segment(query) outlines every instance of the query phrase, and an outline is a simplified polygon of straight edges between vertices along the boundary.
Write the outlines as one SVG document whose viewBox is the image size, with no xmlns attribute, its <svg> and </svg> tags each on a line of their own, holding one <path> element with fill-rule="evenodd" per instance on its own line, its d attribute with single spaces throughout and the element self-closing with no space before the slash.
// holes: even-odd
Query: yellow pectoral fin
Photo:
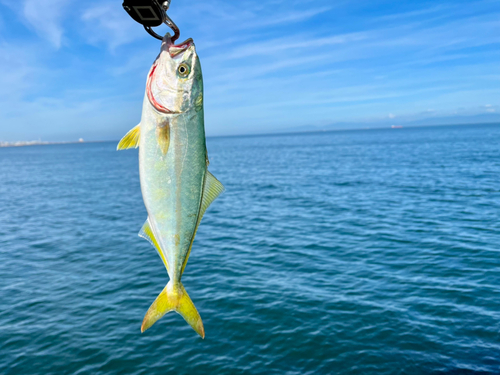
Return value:
<svg viewBox="0 0 500 375">
<path fill-rule="evenodd" d="M 153 303 L 148 310 L 141 326 L 141 332 L 143 332 L 149 328 L 165 314 L 171 311 L 175 311 L 180 314 L 193 329 L 203 338 L 205 337 L 203 323 L 199 314 L 182 284 L 180 283 L 175 286 L 170 281 Z"/>
<path fill-rule="evenodd" d="M 139 146 L 140 134 L 140 124 L 136 126 L 127 133 L 120 141 L 117 147 L 117 150 L 122 150 L 132 148 L 136 148 Z"/>
<path fill-rule="evenodd" d="M 158 144 L 163 155 L 166 155 L 168 151 L 170 143 L 170 126 L 168 120 L 159 125 L 158 125 L 156 129 L 156 133 Z"/>
</svg>

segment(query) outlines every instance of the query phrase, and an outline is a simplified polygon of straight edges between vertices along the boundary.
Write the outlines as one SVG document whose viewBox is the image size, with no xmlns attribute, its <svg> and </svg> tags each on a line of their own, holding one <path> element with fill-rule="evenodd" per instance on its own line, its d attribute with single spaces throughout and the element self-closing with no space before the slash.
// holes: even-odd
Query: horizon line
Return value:
<svg viewBox="0 0 500 375">
<path fill-rule="evenodd" d="M 323 129 L 299 131 L 279 131 L 268 133 L 245 134 L 225 135 L 216 135 L 206 136 L 206 138 L 226 138 L 249 137 L 277 136 L 301 134 L 308 134 L 323 133 L 338 132 L 384 130 L 397 130 L 417 128 L 466 126 L 489 125 L 500 125 L 500 122 L 483 122 L 479 123 L 468 123 L 448 124 L 414 125 L 406 126 L 402 125 L 381 127 L 345 128 L 337 129 Z M 33 146 L 56 145 L 73 144 L 119 142 L 121 139 L 103 140 L 98 140 L 86 141 L 81 139 L 74 141 L 24 141 L 4 142 L 0 141 L 0 148 L 22 147 Z"/>
</svg>

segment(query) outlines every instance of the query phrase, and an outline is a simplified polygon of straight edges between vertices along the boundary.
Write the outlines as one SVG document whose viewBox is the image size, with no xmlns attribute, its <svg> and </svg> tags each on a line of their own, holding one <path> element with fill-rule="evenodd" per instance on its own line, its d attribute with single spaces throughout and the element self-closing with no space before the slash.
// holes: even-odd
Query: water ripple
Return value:
<svg viewBox="0 0 500 375">
<path fill-rule="evenodd" d="M 210 208 L 200 227 L 183 280 L 204 321 L 207 339 L 201 341 L 180 316 L 170 313 L 144 334 L 139 333 L 144 313 L 169 279 L 153 248 L 136 235 L 146 217 L 140 192 L 136 151 L 116 153 L 114 143 L 83 144 L 0 149 L 0 275 L 0 374 L 139 374 L 164 373 L 193 374 L 332 374 L 500 374 L 500 285 L 498 247 L 500 240 L 500 176 L 499 125 L 342 132 L 261 137 L 212 138 L 208 140 L 212 171 L 228 189 Z"/>
</svg>

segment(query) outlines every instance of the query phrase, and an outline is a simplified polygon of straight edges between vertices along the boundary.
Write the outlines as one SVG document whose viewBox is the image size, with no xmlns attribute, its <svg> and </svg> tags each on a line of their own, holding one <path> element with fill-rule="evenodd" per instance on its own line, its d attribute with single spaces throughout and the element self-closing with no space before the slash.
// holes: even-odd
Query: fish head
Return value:
<svg viewBox="0 0 500 375">
<path fill-rule="evenodd" d="M 163 39 L 161 50 L 148 75 L 146 91 L 149 100 L 152 106 L 158 111 L 164 113 L 183 113 L 194 107 L 198 109 L 202 102 L 203 88 L 201 69 L 198 57 L 193 40 L 189 39 L 182 43 L 176 45 L 172 42 L 169 33 Z"/>
</svg>

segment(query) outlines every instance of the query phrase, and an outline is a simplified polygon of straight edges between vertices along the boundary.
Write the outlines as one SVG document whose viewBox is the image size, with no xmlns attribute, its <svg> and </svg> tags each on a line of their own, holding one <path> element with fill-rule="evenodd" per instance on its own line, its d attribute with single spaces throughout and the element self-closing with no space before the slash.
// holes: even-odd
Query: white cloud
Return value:
<svg viewBox="0 0 500 375">
<path fill-rule="evenodd" d="M 491 113 L 495 113 L 498 106 L 494 106 L 490 104 L 484 104 L 486 105 L 482 106 L 486 112 Z"/>
<path fill-rule="evenodd" d="M 274 55 L 281 56 L 286 59 L 289 56 L 284 55 L 282 51 L 293 50 L 303 55 L 305 51 L 336 45 L 346 44 L 350 46 L 355 43 L 368 39 L 370 34 L 362 32 L 357 33 L 343 34 L 324 37 L 315 37 L 312 35 L 304 36 L 306 35 L 280 38 L 269 40 L 264 43 L 260 42 L 254 42 L 240 45 L 231 52 L 225 55 L 225 59 L 236 59 L 260 55 Z"/>
<path fill-rule="evenodd" d="M 0 74 L 0 97 L 2 104 L 9 103 L 1 114 L 7 114 L 11 106 L 9 102 L 15 102 L 20 100 L 24 94 L 32 89 L 35 84 L 36 77 L 42 74 L 43 69 L 36 64 L 36 52 L 34 47 L 28 48 L 5 43 L 0 43 L 0 71 L 9 73 L 7 74 Z"/>
<path fill-rule="evenodd" d="M 134 22 L 118 4 L 113 4 L 97 5 L 86 10 L 81 17 L 86 25 L 86 30 L 85 37 L 90 44 L 105 43 L 112 49 L 125 44 L 129 43 L 146 36 L 147 34 L 139 24 Z"/>
<path fill-rule="evenodd" d="M 306 20 L 320 14 L 330 11 L 333 8 L 330 6 L 326 7 L 315 8 L 303 11 L 295 11 L 283 14 L 273 14 L 272 17 L 258 18 L 250 22 L 242 23 L 239 26 L 242 28 L 254 28 L 284 24 L 295 23 Z"/>
<path fill-rule="evenodd" d="M 26 20 L 33 29 L 41 36 L 49 41 L 54 47 L 59 48 L 62 43 L 63 31 L 61 21 L 69 1 L 67 0 L 27 0 L 24 2 L 23 13 Z"/>
</svg>

